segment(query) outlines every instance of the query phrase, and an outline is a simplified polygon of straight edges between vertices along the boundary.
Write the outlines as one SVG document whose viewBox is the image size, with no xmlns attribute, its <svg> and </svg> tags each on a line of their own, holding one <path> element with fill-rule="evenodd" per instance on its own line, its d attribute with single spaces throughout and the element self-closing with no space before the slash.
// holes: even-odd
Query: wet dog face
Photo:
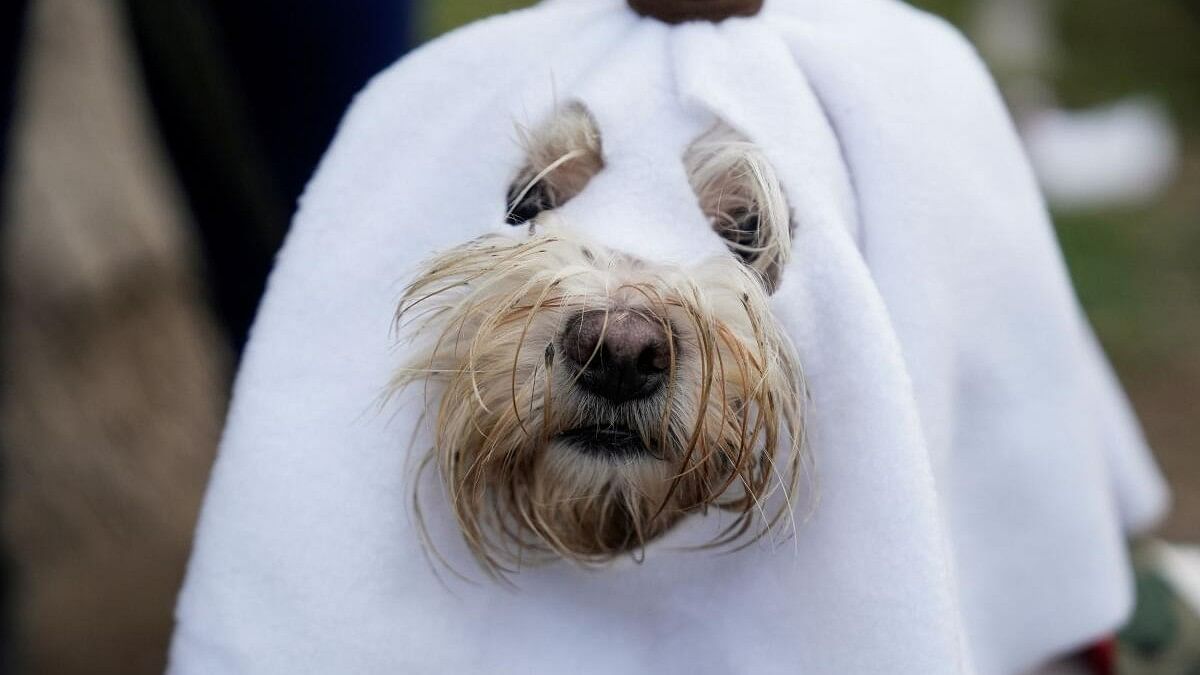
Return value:
<svg viewBox="0 0 1200 675">
<path fill-rule="evenodd" d="M 688 515 L 721 508 L 734 516 L 712 543 L 717 547 L 760 536 L 784 513 L 767 513 L 764 503 L 773 490 L 793 491 L 802 466 L 802 376 L 792 348 L 771 317 L 768 302 L 788 259 L 791 229 L 788 207 L 773 171 L 754 145 L 722 125 L 697 138 L 682 160 L 711 228 L 725 240 L 730 253 L 689 266 L 663 264 L 599 245 L 575 230 L 557 211 L 604 169 L 603 142 L 587 111 L 574 105 L 526 137 L 527 161 L 509 191 L 508 223 L 523 230 L 523 237 L 489 235 L 432 257 L 406 291 L 396 319 L 421 345 L 420 353 L 396 374 L 395 388 L 425 382 L 436 441 L 421 467 L 437 469 L 466 542 L 486 570 L 500 575 L 524 565 L 559 558 L 598 564 L 642 549 Z"/>
</svg>

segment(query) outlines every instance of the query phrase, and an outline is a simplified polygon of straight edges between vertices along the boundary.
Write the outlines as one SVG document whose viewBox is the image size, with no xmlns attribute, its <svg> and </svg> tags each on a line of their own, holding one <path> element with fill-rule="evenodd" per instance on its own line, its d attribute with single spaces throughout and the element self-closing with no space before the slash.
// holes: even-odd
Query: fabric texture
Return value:
<svg viewBox="0 0 1200 675">
<path fill-rule="evenodd" d="M 1112 634 L 1132 609 L 1132 577 L 1123 539 L 1160 516 L 1167 496 L 1135 422 L 1070 288 L 1045 207 L 994 85 L 969 46 L 948 26 L 893 0 L 769 0 L 759 16 L 675 26 L 640 17 L 619 0 L 550 0 L 534 8 L 484 21 L 425 46 L 376 78 L 357 99 L 305 195 L 252 333 L 180 604 L 171 673 L 592 673 L 1015 674 Z M 680 162 L 687 144 L 720 118 L 762 146 L 781 177 L 797 222 L 793 258 L 771 307 L 797 345 L 812 397 L 807 426 L 820 496 L 792 539 L 723 555 L 678 550 L 713 535 L 720 517 L 693 517 L 648 549 L 644 564 L 622 561 L 598 572 L 561 564 L 523 570 L 514 591 L 490 582 L 439 581 L 419 542 L 409 507 L 414 456 L 430 445 L 417 391 L 380 410 L 380 396 L 404 355 L 389 332 L 400 291 L 422 258 L 488 232 L 505 231 L 505 193 L 523 158 L 512 124 L 533 125 L 570 100 L 589 107 L 604 137 L 606 168 L 561 214 L 606 245 L 654 260 L 694 263 L 726 251 L 701 214 Z M 432 536 L 456 570 L 475 572 L 447 509 L 428 514 Z"/>
</svg>

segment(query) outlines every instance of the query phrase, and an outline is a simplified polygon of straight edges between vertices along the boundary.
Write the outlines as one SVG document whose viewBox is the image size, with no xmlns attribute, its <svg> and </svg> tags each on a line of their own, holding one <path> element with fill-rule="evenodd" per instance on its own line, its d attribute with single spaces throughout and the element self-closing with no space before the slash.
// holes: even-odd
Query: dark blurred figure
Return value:
<svg viewBox="0 0 1200 675">
<path fill-rule="evenodd" d="M 7 147 L 14 96 L 19 52 L 22 44 L 21 35 L 26 7 L 25 0 L 8 0 L 0 4 L 0 186 L 2 186 L 8 158 Z M 0 673 L 9 673 L 11 666 L 10 628 L 11 622 L 10 583 L 11 579 L 9 558 L 0 548 Z M 0 188 L 0 219 L 2 219 L 5 207 L 3 200 L 4 190 Z M 0 462 L 0 481 L 3 481 L 3 464 Z"/>
<path fill-rule="evenodd" d="M 17 71 L 17 62 L 21 41 L 21 28 L 24 22 L 25 8 L 26 4 L 24 0 L 8 0 L 0 5 L 0 172 L 2 172 L 7 155 L 6 151 L 9 124 L 14 94 L 14 87 Z"/>
<path fill-rule="evenodd" d="M 296 202 L 353 95 L 376 73 L 402 55 L 411 38 L 409 2 L 398 0 L 326 0 L 298 3 L 287 0 L 172 0 L 126 0 L 151 97 L 167 145 L 185 189 L 201 237 L 210 288 L 218 315 L 235 349 L 243 344 L 275 253 L 281 243 Z"/>
<path fill-rule="evenodd" d="M 82 675 L 162 673 L 172 626 L 171 609 L 184 572 L 197 512 L 218 439 L 232 370 L 229 355 L 240 350 L 295 203 L 353 95 L 377 72 L 403 54 L 408 42 L 408 3 L 403 0 L 314 0 L 297 4 L 278 0 L 0 0 L 0 203 L 0 354 L 0 674 Z"/>
</svg>

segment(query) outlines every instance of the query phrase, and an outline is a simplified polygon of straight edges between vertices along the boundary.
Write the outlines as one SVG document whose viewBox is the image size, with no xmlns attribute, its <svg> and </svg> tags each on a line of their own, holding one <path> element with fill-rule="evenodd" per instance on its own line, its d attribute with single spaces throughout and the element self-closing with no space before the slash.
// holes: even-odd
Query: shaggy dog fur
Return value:
<svg viewBox="0 0 1200 675">
<path fill-rule="evenodd" d="M 695 140 L 683 160 L 703 211 L 731 253 L 686 267 L 663 264 L 593 243 L 556 212 L 605 167 L 601 136 L 587 110 L 577 105 L 560 110 L 548 124 L 522 135 L 527 158 L 510 189 L 508 223 L 525 230 L 523 237 L 488 235 L 432 257 L 408 287 L 397 311 L 397 324 L 420 345 L 419 355 L 396 373 L 394 389 L 424 382 L 436 441 L 421 466 L 439 471 L 464 538 L 486 572 L 502 577 L 524 565 L 562 558 L 587 564 L 603 563 L 625 554 L 640 557 L 646 545 L 688 516 L 717 507 L 735 516 L 710 545 L 723 546 L 759 538 L 790 511 L 790 501 L 768 513 L 766 498 L 777 489 L 790 498 L 806 463 L 802 440 L 803 378 L 792 346 L 773 320 L 767 304 L 788 260 L 791 238 L 790 211 L 773 169 L 756 146 L 722 124 Z"/>
</svg>

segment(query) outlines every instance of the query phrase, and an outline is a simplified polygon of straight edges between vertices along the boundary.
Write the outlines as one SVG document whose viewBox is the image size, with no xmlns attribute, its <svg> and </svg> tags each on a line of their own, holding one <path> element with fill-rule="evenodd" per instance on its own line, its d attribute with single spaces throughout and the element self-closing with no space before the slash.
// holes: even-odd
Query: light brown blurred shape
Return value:
<svg viewBox="0 0 1200 675">
<path fill-rule="evenodd" d="M 5 479 L 3 521 L 6 546 L 15 563 L 16 645 L 25 673 L 162 673 L 176 594 L 188 556 L 195 516 L 217 440 L 229 365 L 197 288 L 183 202 L 156 137 L 119 8 L 110 0 L 38 0 L 32 3 L 12 138 L 4 231 L 4 319 L 2 425 Z"/>
</svg>

